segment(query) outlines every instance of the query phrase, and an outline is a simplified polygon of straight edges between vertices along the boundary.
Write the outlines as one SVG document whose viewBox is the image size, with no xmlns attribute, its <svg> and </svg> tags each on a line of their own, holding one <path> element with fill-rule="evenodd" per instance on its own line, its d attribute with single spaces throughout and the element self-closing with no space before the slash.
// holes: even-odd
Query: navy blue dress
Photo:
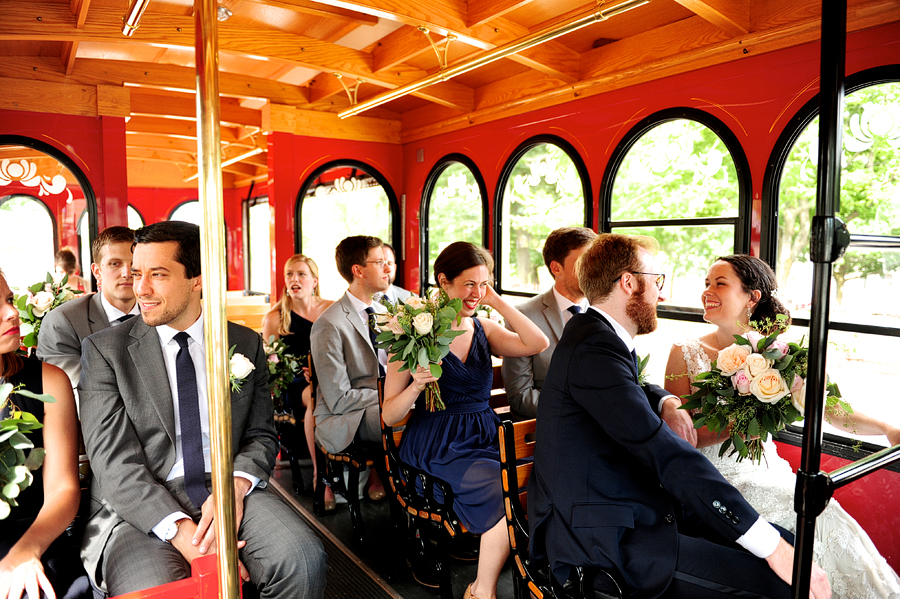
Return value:
<svg viewBox="0 0 900 599">
<path fill-rule="evenodd" d="M 498 428 L 499 420 L 489 405 L 493 371 L 489 346 L 481 324 L 473 317 L 475 332 L 465 364 L 451 352 L 442 362 L 443 373 L 439 381 L 442 397 L 447 410 L 431 412 L 424 407 L 424 392 L 418 399 L 400 448 L 400 458 L 406 463 L 448 482 L 456 495 L 454 508 L 467 529 L 475 533 L 483 533 L 491 529 L 503 516 L 503 507 L 499 455 Z"/>
</svg>

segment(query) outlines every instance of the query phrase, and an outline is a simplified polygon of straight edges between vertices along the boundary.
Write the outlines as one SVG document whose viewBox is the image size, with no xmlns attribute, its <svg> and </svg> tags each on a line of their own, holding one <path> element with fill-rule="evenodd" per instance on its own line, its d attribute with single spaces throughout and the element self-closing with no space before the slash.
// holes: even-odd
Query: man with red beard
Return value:
<svg viewBox="0 0 900 599">
<path fill-rule="evenodd" d="M 612 575 L 589 581 L 597 591 L 640 599 L 713 598 L 730 596 L 789 599 L 793 559 L 792 535 L 767 523 L 700 452 L 679 436 L 656 415 L 661 405 L 680 401 L 657 385 L 640 385 L 633 337 L 656 329 L 656 304 L 666 298 L 661 294 L 665 279 L 654 257 L 659 245 L 653 238 L 603 234 L 583 254 L 576 268 L 580 286 L 592 306 L 569 321 L 553 356 L 538 405 L 534 466 L 529 484 L 528 509 L 532 557 L 547 561 L 559 584 L 565 584 L 579 567 L 603 568 Z M 814 565 L 810 597 L 820 599 L 832 596 L 823 570 Z"/>
</svg>

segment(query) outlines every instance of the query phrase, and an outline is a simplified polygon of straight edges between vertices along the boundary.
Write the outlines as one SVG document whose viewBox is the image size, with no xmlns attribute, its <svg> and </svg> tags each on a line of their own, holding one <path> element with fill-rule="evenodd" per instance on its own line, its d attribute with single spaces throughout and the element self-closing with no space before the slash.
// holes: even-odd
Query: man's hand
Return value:
<svg viewBox="0 0 900 599">
<path fill-rule="evenodd" d="M 792 581 L 794 552 L 794 548 L 782 538 L 775 550 L 766 560 L 772 570 L 783 580 L 790 585 Z M 824 571 L 813 561 L 810 583 L 810 599 L 830 599 L 832 595 L 830 586 Z"/>
<path fill-rule="evenodd" d="M 661 419 L 669 426 L 671 430 L 694 447 L 697 447 L 698 440 L 697 431 L 694 427 L 692 418 L 689 411 L 680 409 L 681 402 L 676 396 L 672 396 L 664 401 L 660 415 Z"/>
<path fill-rule="evenodd" d="M 192 544 L 197 547 L 202 555 L 212 550 L 216 542 L 214 522 L 215 514 L 215 499 L 214 494 L 210 494 L 201 507 L 201 517 L 192 538 Z M 243 506 L 244 498 L 249 491 L 251 486 L 250 481 L 242 477 L 235 476 L 233 479 L 234 483 L 236 531 L 239 530 L 243 515 Z"/>
<path fill-rule="evenodd" d="M 178 531 L 170 542 L 181 554 L 189 564 L 192 564 L 194 559 L 204 556 L 207 552 L 201 552 L 193 540 L 199 529 L 197 524 L 189 519 L 183 519 L 178 522 Z M 243 581 L 249 581 L 250 577 L 248 572 L 242 562 L 238 559 L 239 575 Z M 215 553 L 216 547 L 214 540 L 212 544 L 208 549 L 208 553 Z M 246 545 L 246 541 L 238 541 L 237 548 L 240 549 Z"/>
</svg>

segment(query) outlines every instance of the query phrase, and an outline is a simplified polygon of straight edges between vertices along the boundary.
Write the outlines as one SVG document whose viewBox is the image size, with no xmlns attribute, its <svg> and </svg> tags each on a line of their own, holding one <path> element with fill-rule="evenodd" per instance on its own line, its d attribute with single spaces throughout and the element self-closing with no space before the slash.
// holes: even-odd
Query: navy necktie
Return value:
<svg viewBox="0 0 900 599">
<path fill-rule="evenodd" d="M 367 323 L 367 327 L 370 341 L 375 352 L 376 361 L 378 362 L 379 377 L 384 377 L 385 373 L 384 369 L 380 362 L 376 341 L 377 335 L 374 328 L 375 322 L 375 312 L 373 307 L 369 306 L 365 310 L 368 316 Z"/>
<path fill-rule="evenodd" d="M 635 367 L 636 373 L 637 371 L 640 375 L 640 367 L 638 357 L 636 351 L 637 350 L 632 350 L 631 353 Z"/>
<path fill-rule="evenodd" d="M 184 467 L 184 483 L 186 493 L 196 508 L 200 509 L 209 494 L 206 484 L 206 476 L 203 452 L 198 393 L 195 368 L 188 349 L 189 335 L 185 332 L 180 332 L 173 337 L 180 347 L 176 356 L 176 378 L 178 394 L 180 426 L 180 437 Z"/>
<path fill-rule="evenodd" d="M 573 315 L 574 315 L 582 313 L 582 308 L 580 305 L 574 304 L 570 306 L 566 309 Z"/>
<path fill-rule="evenodd" d="M 114 323 L 119 324 L 120 324 L 125 322 L 136 315 L 133 314 L 126 314 L 114 320 Z"/>
</svg>

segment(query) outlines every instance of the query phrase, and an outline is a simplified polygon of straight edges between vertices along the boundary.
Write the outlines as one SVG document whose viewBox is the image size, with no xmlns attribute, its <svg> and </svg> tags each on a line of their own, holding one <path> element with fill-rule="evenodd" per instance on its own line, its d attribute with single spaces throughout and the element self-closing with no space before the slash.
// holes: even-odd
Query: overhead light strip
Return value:
<svg viewBox="0 0 900 599">
<path fill-rule="evenodd" d="M 649 3 L 650 0 L 626 0 L 621 3 L 604 10 L 594 10 L 590 14 L 568 20 L 545 28 L 522 38 L 488 51 L 470 60 L 446 68 L 420 80 L 375 96 L 357 104 L 337 114 L 341 119 L 356 115 L 434 84 L 445 81 L 514 54 L 531 48 L 599 21 L 603 21 L 611 17 Z"/>
</svg>

